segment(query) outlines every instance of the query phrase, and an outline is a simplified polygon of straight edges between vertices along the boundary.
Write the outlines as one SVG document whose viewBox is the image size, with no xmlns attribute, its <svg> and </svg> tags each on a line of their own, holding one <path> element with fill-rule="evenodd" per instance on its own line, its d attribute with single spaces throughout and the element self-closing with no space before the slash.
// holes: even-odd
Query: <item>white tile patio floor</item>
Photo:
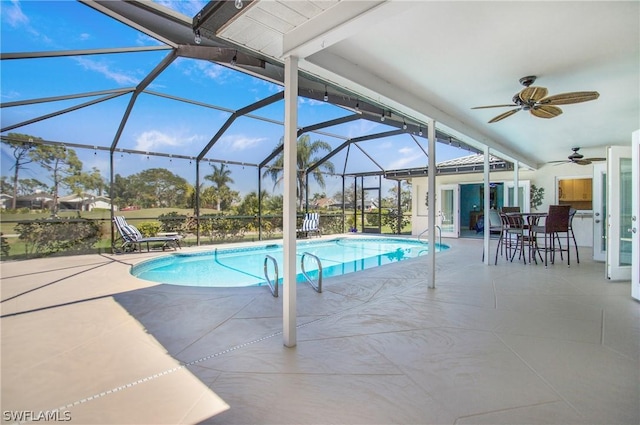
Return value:
<svg viewBox="0 0 640 425">
<path fill-rule="evenodd" d="M 70 418 L 69 424 L 153 424 L 170 423 L 257 424 L 640 424 L 640 304 L 630 297 L 630 282 L 607 282 L 603 264 L 590 261 L 591 250 L 581 247 L 581 264 L 544 266 L 498 261 L 498 266 L 483 266 L 481 240 L 447 240 L 453 249 L 438 254 L 437 289 L 426 287 L 426 257 L 325 280 L 322 295 L 305 285 L 298 285 L 298 347 L 282 346 L 282 298 L 274 299 L 266 288 L 194 288 L 151 284 L 129 276 L 130 264 L 159 254 L 96 255 L 2 263 L 1 345 L 1 405 L 3 422 L 16 422 L 57 408 L 57 419 Z"/>
</svg>

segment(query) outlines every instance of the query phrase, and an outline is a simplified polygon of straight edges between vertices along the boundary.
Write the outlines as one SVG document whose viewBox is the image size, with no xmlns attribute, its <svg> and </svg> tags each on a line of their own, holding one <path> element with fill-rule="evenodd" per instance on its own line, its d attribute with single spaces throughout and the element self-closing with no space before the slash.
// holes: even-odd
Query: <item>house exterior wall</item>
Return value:
<svg viewBox="0 0 640 425">
<path fill-rule="evenodd" d="M 534 171 L 521 169 L 519 173 L 519 181 L 529 180 L 531 185 L 544 188 L 544 194 L 543 203 L 538 207 L 537 211 L 547 211 L 550 205 L 558 204 L 558 178 L 593 177 L 593 165 L 587 165 L 583 166 L 569 163 L 557 165 L 553 164 L 547 164 Z M 425 205 L 425 201 L 428 184 L 427 177 L 412 178 L 412 235 L 418 235 L 428 227 L 428 209 Z M 573 223 L 574 232 L 579 246 L 593 246 L 593 220 L 591 211 L 577 213 Z M 436 195 L 441 185 L 448 184 L 470 184 L 483 182 L 483 173 L 471 173 L 469 174 L 459 174 L 441 175 L 436 177 Z M 491 182 L 513 182 L 513 171 L 498 171 L 489 173 Z"/>
</svg>

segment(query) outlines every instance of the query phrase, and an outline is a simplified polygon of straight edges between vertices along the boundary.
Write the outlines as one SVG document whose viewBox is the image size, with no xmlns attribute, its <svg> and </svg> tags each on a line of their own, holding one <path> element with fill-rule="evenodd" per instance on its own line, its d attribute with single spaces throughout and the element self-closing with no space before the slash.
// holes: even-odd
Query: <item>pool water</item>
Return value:
<svg viewBox="0 0 640 425">
<path fill-rule="evenodd" d="M 280 271 L 280 282 L 282 284 L 283 248 L 280 243 L 255 247 L 222 249 L 190 254 L 175 253 L 140 263 L 132 268 L 131 274 L 142 279 L 162 283 L 187 286 L 232 287 L 267 285 L 264 273 L 265 256 L 269 255 L 276 260 Z M 300 259 L 304 253 L 310 253 L 319 258 L 322 264 L 323 278 L 345 274 L 424 255 L 428 252 L 428 244 L 414 240 L 383 238 L 341 238 L 329 240 L 297 242 L 297 281 L 301 283 L 304 279 L 301 272 Z M 305 255 L 305 270 L 310 277 L 315 278 L 318 274 L 317 262 L 312 258 Z M 275 277 L 273 264 L 269 261 L 268 266 L 270 280 Z M 436 252 L 449 247 L 436 244 Z"/>
</svg>

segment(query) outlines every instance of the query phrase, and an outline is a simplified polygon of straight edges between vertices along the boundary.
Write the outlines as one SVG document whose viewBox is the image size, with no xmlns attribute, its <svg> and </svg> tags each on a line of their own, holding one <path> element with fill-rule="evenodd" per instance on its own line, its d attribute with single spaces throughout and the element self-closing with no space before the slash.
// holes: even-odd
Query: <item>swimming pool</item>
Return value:
<svg viewBox="0 0 640 425">
<path fill-rule="evenodd" d="M 217 287 L 234 287 L 263 285 L 267 284 L 264 274 L 265 255 L 273 257 L 281 271 L 283 266 L 283 244 L 270 244 L 253 247 L 219 249 L 196 253 L 174 253 L 140 263 L 132 268 L 131 274 L 141 279 L 175 285 Z M 317 257 L 322 263 L 323 277 L 337 276 L 423 255 L 428 252 L 428 244 L 416 240 L 384 238 L 339 238 L 329 240 L 297 242 L 297 281 L 301 283 L 304 279 L 301 272 L 300 259 L 304 253 L 309 253 Z M 318 275 L 317 263 L 312 260 L 305 260 L 305 270 L 312 279 Z M 436 252 L 449 248 L 445 245 L 436 244 Z M 274 277 L 273 266 L 269 265 L 270 279 Z"/>
</svg>

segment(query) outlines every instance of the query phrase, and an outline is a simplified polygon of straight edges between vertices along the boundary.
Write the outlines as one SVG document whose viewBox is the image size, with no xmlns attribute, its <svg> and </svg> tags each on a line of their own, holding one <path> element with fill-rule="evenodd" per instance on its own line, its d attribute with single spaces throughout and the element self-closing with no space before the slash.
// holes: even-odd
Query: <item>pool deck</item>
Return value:
<svg viewBox="0 0 640 425">
<path fill-rule="evenodd" d="M 453 248 L 438 254 L 436 289 L 426 287 L 427 257 L 422 257 L 325 280 L 322 295 L 305 285 L 298 285 L 298 344 L 294 349 L 282 346 L 282 298 L 273 298 L 266 287 L 236 288 L 201 288 L 160 285 L 139 280 L 129 275 L 130 266 L 159 253 L 78 256 L 1 263 L 1 402 L 3 423 L 19 422 L 58 408 L 55 419 L 69 419 L 69 424 L 505 424 L 528 423 L 567 424 L 639 424 L 640 416 L 640 304 L 631 298 L 629 282 L 607 282 L 604 264 L 591 261 L 591 249 L 580 247 L 581 264 L 528 265 L 499 258 L 497 266 L 483 266 L 481 240 L 443 240 Z"/>
</svg>

